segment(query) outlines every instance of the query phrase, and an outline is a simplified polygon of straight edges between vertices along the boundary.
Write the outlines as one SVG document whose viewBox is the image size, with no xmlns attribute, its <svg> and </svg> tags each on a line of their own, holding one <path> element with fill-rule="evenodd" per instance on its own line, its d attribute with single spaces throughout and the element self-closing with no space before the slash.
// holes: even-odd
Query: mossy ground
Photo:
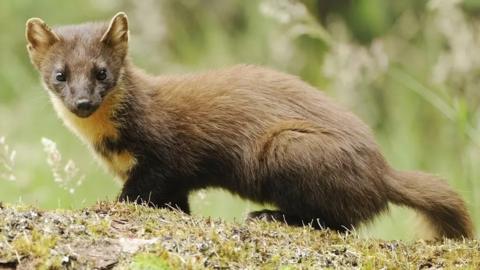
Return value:
<svg viewBox="0 0 480 270">
<path fill-rule="evenodd" d="M 295 228 L 276 223 L 258 221 L 245 223 L 229 223 L 214 219 L 193 217 L 171 210 L 148 208 L 136 205 L 100 203 L 93 207 L 81 210 L 44 211 L 26 206 L 0 206 L 0 269 L 178 269 L 318 269 L 322 268 L 343 269 L 480 269 L 480 246 L 477 240 L 459 242 L 448 240 L 433 242 L 418 241 L 411 243 L 396 241 L 383 241 L 361 238 L 353 234 L 346 235 L 328 231 L 318 231 L 307 228 Z"/>
</svg>

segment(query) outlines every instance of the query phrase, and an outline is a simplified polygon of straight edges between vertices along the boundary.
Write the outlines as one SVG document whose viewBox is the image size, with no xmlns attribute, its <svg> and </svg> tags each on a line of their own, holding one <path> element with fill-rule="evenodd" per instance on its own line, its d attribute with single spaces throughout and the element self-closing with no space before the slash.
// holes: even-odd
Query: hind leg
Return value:
<svg viewBox="0 0 480 270">
<path fill-rule="evenodd" d="M 371 148 L 362 142 L 355 142 L 348 140 L 336 130 L 327 130 L 305 121 L 288 121 L 273 128 L 259 141 L 258 156 L 260 169 L 264 174 L 261 181 L 262 185 L 263 196 L 277 207 L 281 213 L 286 213 L 285 218 L 290 220 L 291 224 L 305 224 L 319 219 L 321 225 L 335 230 L 344 231 L 372 218 L 387 207 L 387 200 L 382 179 L 381 167 L 384 163 L 382 158 L 375 148 Z"/>
</svg>

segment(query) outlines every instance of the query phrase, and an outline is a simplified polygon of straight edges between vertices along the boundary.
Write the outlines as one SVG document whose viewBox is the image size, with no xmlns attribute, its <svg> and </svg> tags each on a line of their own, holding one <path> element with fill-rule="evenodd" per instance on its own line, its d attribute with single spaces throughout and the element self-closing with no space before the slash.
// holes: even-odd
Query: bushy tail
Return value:
<svg viewBox="0 0 480 270">
<path fill-rule="evenodd" d="M 474 227 L 464 202 L 457 193 L 456 193 L 448 186 L 446 182 L 432 175 L 418 172 L 401 172 L 392 170 L 386 177 L 386 182 L 388 186 L 388 194 L 389 200 L 396 204 L 404 205 L 416 209 L 424 215 L 429 223 L 435 230 L 437 237 L 443 237 L 459 239 L 463 238 L 474 238 Z"/>
</svg>

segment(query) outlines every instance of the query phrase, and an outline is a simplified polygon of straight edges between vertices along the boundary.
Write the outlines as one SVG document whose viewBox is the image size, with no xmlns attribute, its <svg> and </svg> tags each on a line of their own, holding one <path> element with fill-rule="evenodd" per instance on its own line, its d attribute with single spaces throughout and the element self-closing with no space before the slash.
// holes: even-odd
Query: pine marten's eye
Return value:
<svg viewBox="0 0 480 270">
<path fill-rule="evenodd" d="M 55 79 L 60 82 L 65 82 L 66 80 L 66 76 L 64 72 L 57 72 L 55 75 Z"/>
<path fill-rule="evenodd" d="M 96 74 L 96 79 L 100 81 L 102 81 L 106 79 L 107 77 L 107 71 L 104 69 L 99 69 Z"/>
</svg>

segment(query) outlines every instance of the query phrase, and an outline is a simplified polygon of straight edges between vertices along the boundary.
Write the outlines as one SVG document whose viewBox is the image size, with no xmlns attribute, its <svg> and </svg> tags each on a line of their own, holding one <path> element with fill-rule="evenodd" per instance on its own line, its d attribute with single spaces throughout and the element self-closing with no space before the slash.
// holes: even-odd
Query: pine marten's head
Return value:
<svg viewBox="0 0 480 270">
<path fill-rule="evenodd" d="M 113 17 L 110 23 L 89 23 L 80 25 L 66 26 L 51 29 L 40 19 L 36 18 L 28 19 L 26 27 L 26 36 L 28 43 L 27 47 L 33 65 L 39 70 L 46 86 L 54 96 L 59 98 L 63 103 L 65 107 L 79 117 L 86 118 L 93 114 L 100 106 L 108 94 L 113 91 L 121 75 L 128 48 L 128 25 L 127 16 L 123 13 L 119 13 Z"/>
</svg>

